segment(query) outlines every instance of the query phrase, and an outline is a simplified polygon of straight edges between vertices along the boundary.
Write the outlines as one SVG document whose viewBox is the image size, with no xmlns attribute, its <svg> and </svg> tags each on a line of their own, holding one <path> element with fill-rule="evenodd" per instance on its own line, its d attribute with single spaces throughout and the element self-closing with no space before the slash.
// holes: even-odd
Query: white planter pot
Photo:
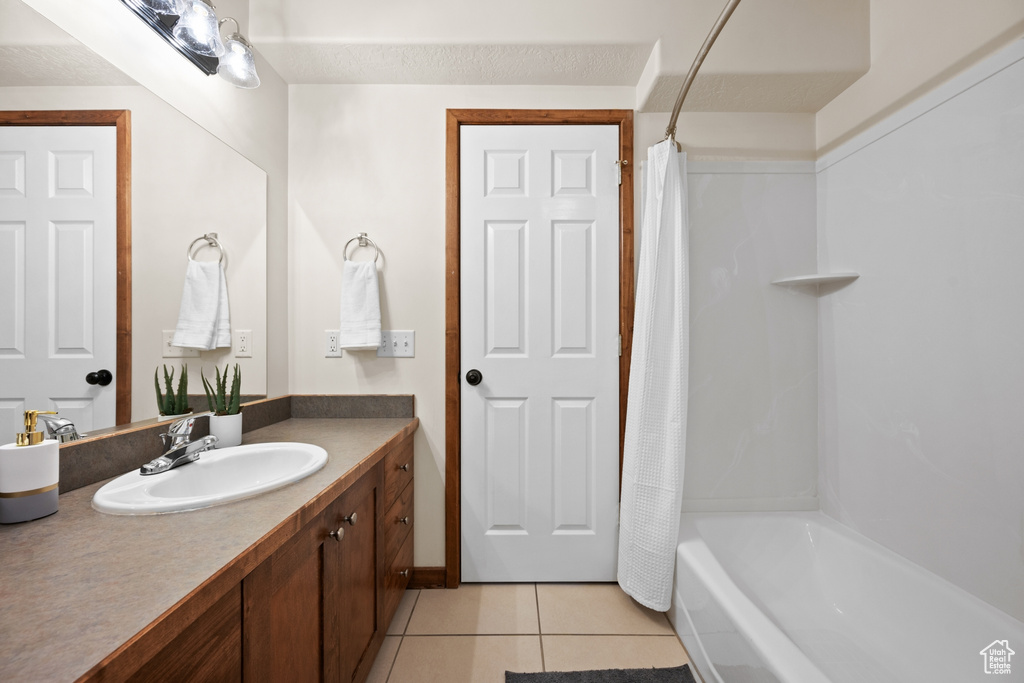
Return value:
<svg viewBox="0 0 1024 683">
<path fill-rule="evenodd" d="M 242 412 L 234 415 L 227 415 L 221 416 L 215 415 L 211 415 L 209 419 L 209 428 L 210 434 L 216 436 L 218 440 L 216 446 L 221 448 L 241 445 L 242 437 Z"/>
<path fill-rule="evenodd" d="M 193 412 L 189 411 L 191 412 L 181 414 L 173 415 L 165 415 L 161 413 L 159 417 L 159 421 L 176 421 L 193 415 Z"/>
</svg>

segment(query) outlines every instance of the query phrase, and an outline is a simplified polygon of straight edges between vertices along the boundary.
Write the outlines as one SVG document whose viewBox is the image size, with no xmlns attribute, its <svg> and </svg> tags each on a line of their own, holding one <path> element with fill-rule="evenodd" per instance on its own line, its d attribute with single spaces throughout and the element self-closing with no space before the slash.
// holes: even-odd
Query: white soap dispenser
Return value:
<svg viewBox="0 0 1024 683">
<path fill-rule="evenodd" d="M 44 439 L 44 434 L 36 429 L 37 415 L 42 414 L 56 414 L 55 412 L 29 410 L 24 413 L 25 432 L 17 435 L 16 442 L 0 446 L 0 523 L 7 524 L 33 520 L 56 513 L 58 509 L 59 461 L 59 442 L 52 439 Z"/>
</svg>

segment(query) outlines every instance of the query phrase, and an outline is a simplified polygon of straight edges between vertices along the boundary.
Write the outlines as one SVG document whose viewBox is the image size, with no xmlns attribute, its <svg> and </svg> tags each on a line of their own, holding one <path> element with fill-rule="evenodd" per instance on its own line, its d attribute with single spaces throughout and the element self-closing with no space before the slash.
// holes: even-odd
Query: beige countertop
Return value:
<svg viewBox="0 0 1024 683">
<path fill-rule="evenodd" d="M 257 497 L 196 511 L 148 516 L 110 516 L 91 509 L 91 498 L 104 481 L 61 495 L 57 514 L 29 523 L 0 526 L 0 681 L 71 681 L 78 678 L 213 577 L 281 525 L 297 516 L 303 519 L 328 502 L 318 497 L 342 478 L 357 475 L 380 459 L 379 449 L 396 435 L 412 434 L 419 422 L 416 418 L 340 419 L 336 418 L 290 419 L 245 434 L 244 443 L 292 441 L 316 444 L 328 450 L 329 460 L 323 469 L 305 479 Z"/>
</svg>

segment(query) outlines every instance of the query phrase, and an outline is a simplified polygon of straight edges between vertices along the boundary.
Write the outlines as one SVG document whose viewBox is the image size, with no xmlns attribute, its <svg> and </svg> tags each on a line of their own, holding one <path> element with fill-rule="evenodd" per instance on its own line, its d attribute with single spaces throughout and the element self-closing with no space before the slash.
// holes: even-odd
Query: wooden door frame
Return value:
<svg viewBox="0 0 1024 683">
<path fill-rule="evenodd" d="M 622 342 L 619 366 L 619 466 L 621 474 L 622 453 L 633 326 L 634 294 L 633 110 L 520 110 L 448 109 L 446 129 L 446 257 L 445 388 L 445 507 L 446 527 L 445 550 L 445 586 L 456 589 L 461 582 L 461 432 L 460 343 L 460 128 L 464 125 L 616 125 L 619 129 L 619 155 L 622 178 L 619 201 L 619 328 Z"/>
<path fill-rule="evenodd" d="M 55 110 L 51 111 L 0 111 L 0 126 L 115 126 L 116 132 L 116 322 L 115 423 L 120 426 L 131 422 L 131 390 L 132 386 L 131 357 L 132 346 L 131 313 L 131 129 L 129 110 Z"/>
</svg>

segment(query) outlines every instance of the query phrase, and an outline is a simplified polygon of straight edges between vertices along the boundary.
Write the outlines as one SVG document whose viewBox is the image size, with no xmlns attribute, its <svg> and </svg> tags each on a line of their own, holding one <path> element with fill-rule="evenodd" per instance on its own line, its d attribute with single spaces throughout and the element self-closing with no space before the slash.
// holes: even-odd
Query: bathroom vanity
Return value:
<svg viewBox="0 0 1024 683">
<path fill-rule="evenodd" d="M 253 498 L 196 511 L 152 516 L 101 515 L 89 506 L 99 482 L 62 495 L 57 515 L 27 524 L 0 527 L 0 634 L 0 680 L 175 681 L 187 680 L 248 681 L 309 680 L 364 681 L 409 580 L 413 559 L 413 435 L 419 423 L 416 417 L 358 418 L 290 418 L 245 434 L 244 443 L 299 441 L 325 447 L 330 457 L 323 469 L 303 480 Z"/>
</svg>

